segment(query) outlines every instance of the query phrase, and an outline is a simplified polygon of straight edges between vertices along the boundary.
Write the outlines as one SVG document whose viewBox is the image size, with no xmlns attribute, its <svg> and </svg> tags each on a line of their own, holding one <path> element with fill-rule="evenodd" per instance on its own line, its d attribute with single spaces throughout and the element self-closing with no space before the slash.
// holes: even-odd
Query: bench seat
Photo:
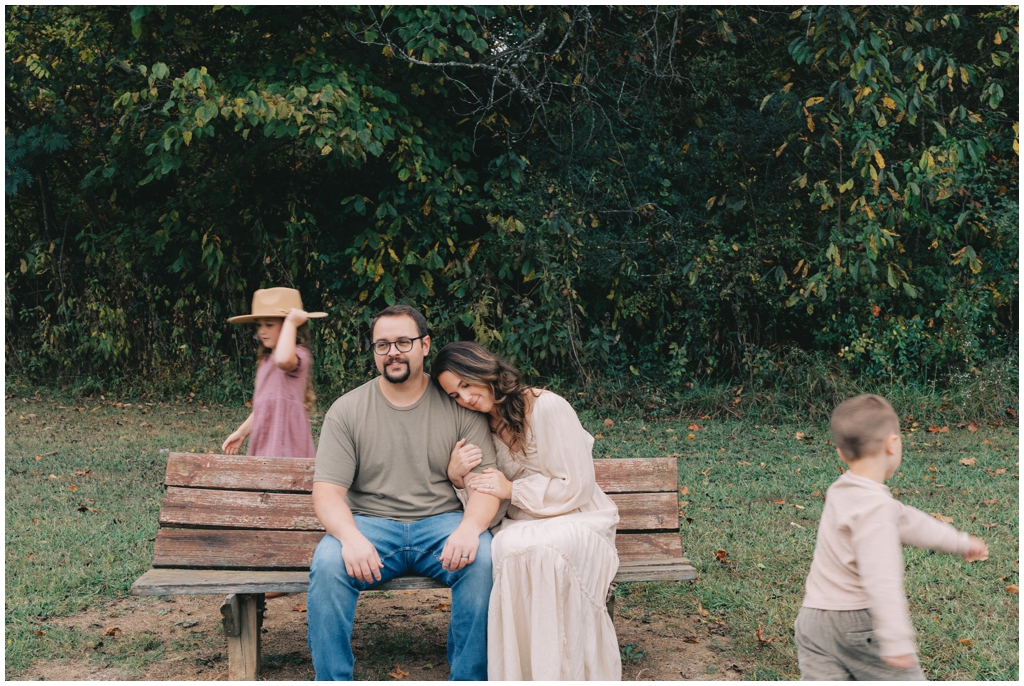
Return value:
<svg viewBox="0 0 1024 686">
<path fill-rule="evenodd" d="M 314 459 L 234 456 L 171 452 L 168 460 L 152 568 L 131 586 L 133 595 L 228 594 L 221 608 L 228 643 L 229 680 L 250 680 L 258 677 L 264 593 L 307 593 L 312 555 L 324 532 L 311 505 Z M 674 458 L 595 459 L 596 483 L 617 503 L 620 518 L 615 541 L 621 564 L 613 583 L 643 581 L 673 581 L 697 579 L 697 572 L 682 554 L 679 525 L 677 464 Z M 442 583 L 422 577 L 404 576 L 384 583 L 373 590 L 414 590 L 446 587 Z M 608 609 L 613 612 L 614 593 L 609 594 Z"/>
</svg>

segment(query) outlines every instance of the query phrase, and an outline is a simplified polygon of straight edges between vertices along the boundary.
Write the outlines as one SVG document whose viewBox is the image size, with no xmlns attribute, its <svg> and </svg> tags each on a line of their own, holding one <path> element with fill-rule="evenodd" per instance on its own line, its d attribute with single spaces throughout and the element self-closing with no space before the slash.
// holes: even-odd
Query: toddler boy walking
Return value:
<svg viewBox="0 0 1024 686">
<path fill-rule="evenodd" d="M 842 402 L 832 414 L 831 433 L 840 458 L 850 467 L 827 491 L 804 600 L 794 626 L 802 680 L 925 680 L 917 657 L 915 640 L 904 593 L 902 544 L 962 555 L 967 561 L 987 559 L 987 544 L 894 499 L 883 483 L 897 472 L 902 458 L 899 419 L 889 402 L 877 395 L 860 395 Z"/>
</svg>

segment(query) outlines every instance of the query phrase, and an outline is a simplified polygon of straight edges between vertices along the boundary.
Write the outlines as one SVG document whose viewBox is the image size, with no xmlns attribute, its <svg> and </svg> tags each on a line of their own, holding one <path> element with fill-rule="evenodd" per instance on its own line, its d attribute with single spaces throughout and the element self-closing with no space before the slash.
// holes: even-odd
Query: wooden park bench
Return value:
<svg viewBox="0 0 1024 686">
<path fill-rule="evenodd" d="M 324 533 L 312 506 L 314 459 L 253 457 L 182 453 L 170 453 L 165 476 L 166 491 L 161 507 L 152 568 L 132 585 L 133 595 L 228 594 L 221 608 L 228 647 L 230 680 L 255 680 L 260 672 L 260 637 L 265 594 L 273 592 L 302 593 L 308 591 L 308 571 L 314 551 Z M 621 565 L 613 582 L 694 580 L 698 574 L 682 554 L 679 524 L 677 467 L 675 458 L 599 459 L 594 461 L 597 483 L 618 504 L 620 519 L 616 540 Z M 389 581 L 373 590 L 403 590 L 444 588 L 443 584 L 429 578 L 406 576 Z M 608 610 L 613 612 L 614 592 L 609 592 Z"/>
</svg>

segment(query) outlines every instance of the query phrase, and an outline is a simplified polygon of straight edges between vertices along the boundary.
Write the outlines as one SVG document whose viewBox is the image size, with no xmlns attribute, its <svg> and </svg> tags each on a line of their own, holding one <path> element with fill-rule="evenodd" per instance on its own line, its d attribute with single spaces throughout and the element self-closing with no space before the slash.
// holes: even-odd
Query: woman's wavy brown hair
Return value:
<svg viewBox="0 0 1024 686">
<path fill-rule="evenodd" d="M 526 418 L 528 397 L 526 393 L 529 389 L 523 382 L 520 371 L 476 342 L 461 341 L 447 344 L 440 350 L 431 366 L 431 377 L 440 388 L 438 378 L 444 371 L 449 371 L 467 383 L 489 388 L 498 412 L 498 420 L 492 423 L 492 432 L 499 434 L 506 430 L 522 451 L 526 445 Z"/>
<path fill-rule="evenodd" d="M 316 397 L 313 385 L 313 373 L 314 367 L 313 363 L 312 338 L 308 323 L 304 323 L 296 329 L 296 346 L 300 346 L 306 349 L 310 355 L 310 368 L 306 375 L 307 381 L 304 400 L 304 406 L 308 414 L 312 414 L 315 410 L 316 404 Z M 257 369 L 265 358 L 272 354 L 273 350 L 263 345 L 262 342 L 258 342 L 259 350 L 257 362 Z"/>
</svg>

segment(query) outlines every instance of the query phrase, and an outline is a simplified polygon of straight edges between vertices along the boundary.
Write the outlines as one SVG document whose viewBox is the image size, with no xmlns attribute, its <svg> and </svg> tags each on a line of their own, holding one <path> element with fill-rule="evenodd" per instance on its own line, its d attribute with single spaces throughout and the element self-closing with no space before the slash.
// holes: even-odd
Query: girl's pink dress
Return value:
<svg viewBox="0 0 1024 686">
<path fill-rule="evenodd" d="M 307 376 L 310 371 L 310 354 L 304 347 L 294 349 L 299 362 L 292 372 L 284 372 L 275 365 L 270 355 L 263 359 L 258 369 L 253 404 L 253 428 L 249 439 L 248 456 L 294 457 L 315 458 L 315 450 L 308 416 L 304 404 Z"/>
</svg>

